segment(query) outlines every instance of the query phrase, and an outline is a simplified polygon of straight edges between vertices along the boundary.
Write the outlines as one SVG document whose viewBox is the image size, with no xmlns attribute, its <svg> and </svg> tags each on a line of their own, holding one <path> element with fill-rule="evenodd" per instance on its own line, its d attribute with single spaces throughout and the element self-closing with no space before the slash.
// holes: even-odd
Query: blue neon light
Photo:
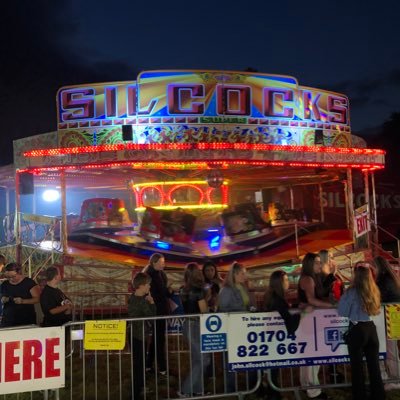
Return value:
<svg viewBox="0 0 400 400">
<path fill-rule="evenodd" d="M 215 249 L 219 247 L 220 246 L 220 242 L 221 236 L 219 235 L 217 235 L 210 240 L 209 244 L 209 248 L 211 249 Z"/>
<path fill-rule="evenodd" d="M 160 241 L 156 241 L 155 244 L 155 246 L 161 249 L 167 250 L 171 248 L 171 245 L 168 243 Z"/>
</svg>

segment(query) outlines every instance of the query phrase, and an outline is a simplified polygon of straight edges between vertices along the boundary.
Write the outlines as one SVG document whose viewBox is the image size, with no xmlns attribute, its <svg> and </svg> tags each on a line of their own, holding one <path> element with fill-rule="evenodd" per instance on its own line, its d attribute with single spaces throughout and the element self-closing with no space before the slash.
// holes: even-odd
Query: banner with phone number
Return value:
<svg viewBox="0 0 400 400">
<path fill-rule="evenodd" d="M 228 318 L 228 358 L 230 370 L 235 371 L 254 369 L 279 368 L 349 362 L 347 347 L 343 340 L 342 334 L 348 329 L 348 319 L 338 315 L 336 309 L 320 309 L 304 316 L 301 320 L 299 327 L 293 336 L 288 335 L 283 320 L 277 312 L 246 314 L 230 314 Z M 379 350 L 381 359 L 385 359 L 386 347 L 385 314 L 382 308 L 381 314 L 373 318 L 377 329 L 380 346 Z"/>
</svg>

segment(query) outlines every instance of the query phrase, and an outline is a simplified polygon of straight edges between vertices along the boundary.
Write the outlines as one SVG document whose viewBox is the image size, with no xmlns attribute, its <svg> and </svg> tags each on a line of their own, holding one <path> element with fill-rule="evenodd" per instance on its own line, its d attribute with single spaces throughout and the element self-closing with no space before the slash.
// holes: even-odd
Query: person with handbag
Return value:
<svg viewBox="0 0 400 400">
<path fill-rule="evenodd" d="M 345 291 L 338 304 L 338 311 L 339 315 L 349 318 L 349 328 L 346 341 L 349 353 L 352 379 L 352 396 L 353 400 L 364 400 L 368 398 L 365 382 L 363 363 L 363 358 L 365 355 L 370 383 L 371 399 L 375 399 L 384 400 L 386 397 L 379 364 L 379 341 L 375 324 L 371 319 L 371 316 L 378 315 L 381 310 L 380 292 L 374 280 L 370 264 L 366 262 L 360 262 L 355 265 L 353 282 L 349 289 Z"/>
</svg>

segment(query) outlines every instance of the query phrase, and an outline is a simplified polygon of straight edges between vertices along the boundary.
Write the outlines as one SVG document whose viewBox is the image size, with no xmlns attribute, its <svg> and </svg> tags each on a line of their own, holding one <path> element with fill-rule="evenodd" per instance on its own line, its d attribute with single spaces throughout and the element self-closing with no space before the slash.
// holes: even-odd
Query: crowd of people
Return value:
<svg viewBox="0 0 400 400">
<path fill-rule="evenodd" d="M 6 260 L 4 256 L 0 254 L 0 272 L 2 272 L 5 279 L 0 286 L 0 292 L 1 304 L 0 313 L 1 319 L 0 328 L 8 328 L 21 326 L 40 325 L 44 327 L 57 326 L 61 326 L 72 319 L 72 315 L 73 305 L 70 299 L 57 287 L 62 278 L 58 267 L 52 266 L 45 271 L 45 285 L 42 289 L 33 279 L 24 276 L 22 266 L 17 263 L 13 262 L 6 264 Z M 35 306 L 40 303 L 40 310 L 43 315 L 42 321 L 39 321 Z"/>
<path fill-rule="evenodd" d="M 354 268 L 354 279 L 345 291 L 344 279 L 338 271 L 331 253 L 325 249 L 317 253 L 309 253 L 303 258 L 301 272 L 297 287 L 298 299 L 290 304 L 288 300 L 289 278 L 283 270 L 276 270 L 271 274 L 268 286 L 262 304 L 257 306 L 249 288 L 244 264 L 233 262 L 223 281 L 215 264 L 207 259 L 202 266 L 194 262 L 188 263 L 185 268 L 184 283 L 180 291 L 184 312 L 189 315 L 211 312 L 234 312 L 277 311 L 282 317 L 289 335 L 293 334 L 298 328 L 301 318 L 315 308 L 337 308 L 340 315 L 348 317 L 350 321 L 347 342 L 351 364 L 353 399 L 366 399 L 366 390 L 362 364 L 365 355 L 369 375 L 372 398 L 385 399 L 385 392 L 382 377 L 395 378 L 399 376 L 399 361 L 396 341 L 388 341 L 388 359 L 384 364 L 379 362 L 379 343 L 376 328 L 371 318 L 381 311 L 381 302 L 400 302 L 400 282 L 385 259 L 377 256 L 374 261 L 357 263 Z M 200 352 L 200 333 L 199 320 L 195 318 L 186 318 L 183 328 L 183 334 L 188 343 L 190 355 L 190 368 L 178 391 L 178 395 L 183 398 L 205 394 L 205 380 L 209 374 L 211 361 L 209 355 Z M 153 254 L 147 267 L 136 276 L 147 276 L 150 282 L 147 290 L 140 292 L 143 299 L 148 299 L 149 306 L 154 303 L 147 315 L 168 315 L 168 300 L 173 292 L 164 271 L 165 260 L 161 254 Z M 156 323 L 149 355 L 156 349 L 158 354 L 157 363 L 160 375 L 165 374 L 165 325 L 160 326 Z M 319 386 L 319 367 L 315 366 L 300 367 L 300 383 L 305 386 Z M 237 388 L 236 373 L 229 371 L 226 358 L 224 358 L 225 392 L 234 392 Z M 307 389 L 307 398 L 328 399 L 328 395 L 319 388 Z M 281 398 L 281 394 L 268 385 L 261 394 L 269 399 L 276 400 Z M 273 383 L 279 387 L 279 370 L 273 369 L 271 373 Z M 149 356 L 144 364 L 148 370 L 153 370 L 154 356 Z M 335 368 L 329 368 L 335 382 L 340 382 L 340 373 L 335 372 Z M 138 312 L 129 312 L 132 317 L 143 317 L 144 306 Z M 249 373 L 248 378 L 250 385 L 256 380 L 255 374 Z M 296 306 L 297 312 L 290 311 L 291 306 Z M 135 363 L 143 364 L 141 357 Z"/>
<path fill-rule="evenodd" d="M 381 303 L 400 303 L 400 282 L 387 261 L 381 255 L 368 262 L 359 262 L 354 266 L 353 279 L 349 287 L 345 288 L 344 279 L 338 271 L 331 253 L 325 249 L 317 253 L 307 253 L 303 258 L 301 271 L 297 286 L 297 300 L 288 300 L 289 280 L 285 271 L 279 269 L 272 272 L 262 301 L 257 304 L 249 287 L 246 270 L 243 264 L 234 261 L 222 280 L 216 265 L 207 259 L 201 266 L 195 262 L 188 263 L 185 267 L 183 283 L 178 293 L 186 318 L 181 330 L 189 348 L 189 366 L 187 375 L 180 384 L 177 394 L 182 398 L 206 394 L 206 379 L 212 376 L 215 369 L 211 355 L 200 351 L 200 326 L 197 314 L 220 312 L 233 312 L 276 311 L 282 316 L 288 335 L 293 335 L 298 328 L 302 317 L 316 308 L 337 308 L 338 314 L 349 319 L 349 325 L 346 337 L 350 361 L 353 400 L 368 398 L 363 362 L 365 356 L 369 378 L 371 396 L 375 399 L 385 399 L 385 391 L 396 386 L 384 386 L 383 379 L 399 379 L 399 357 L 396 340 L 387 340 L 387 359 L 385 363 L 379 362 L 379 341 L 376 327 L 371 317 L 381 312 Z M 175 294 L 164 270 L 166 261 L 162 254 L 153 253 L 144 269 L 136 274 L 133 280 L 133 293 L 129 299 L 128 312 L 129 316 L 138 320 L 132 323 L 131 344 L 134 373 L 134 398 L 139 399 L 143 395 L 145 373 L 154 373 L 161 377 L 167 375 L 166 316 L 170 315 L 170 299 Z M 3 270 L 5 279 L 0 287 L 2 310 L 1 327 L 32 325 L 38 323 L 34 305 L 39 303 L 43 312 L 42 326 L 60 326 L 71 320 L 73 306 L 71 301 L 58 287 L 61 277 L 59 268 L 53 266 L 46 269 L 46 284 L 42 289 L 31 279 L 23 275 L 21 266 L 16 263 L 6 263 L 4 256 L 0 255 L 0 271 Z M 306 366 L 300 368 L 300 382 L 303 387 L 319 386 L 319 366 Z M 235 392 L 237 388 L 237 375 L 228 369 L 227 357 L 223 356 L 222 364 L 226 393 Z M 259 394 L 273 400 L 281 399 L 280 392 L 265 384 Z M 307 398 L 328 399 L 328 395 L 319 388 L 308 388 Z M 271 369 L 271 379 L 275 386 L 280 386 L 278 369 Z M 256 383 L 256 374 L 249 372 L 248 379 L 250 386 Z M 331 366 L 330 371 L 337 383 L 340 377 Z"/>
</svg>

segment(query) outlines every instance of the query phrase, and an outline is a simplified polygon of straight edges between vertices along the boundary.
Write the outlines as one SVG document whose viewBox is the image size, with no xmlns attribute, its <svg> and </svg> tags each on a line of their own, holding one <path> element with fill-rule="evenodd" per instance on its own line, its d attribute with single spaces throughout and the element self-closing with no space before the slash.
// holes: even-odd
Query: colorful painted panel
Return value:
<svg viewBox="0 0 400 400">
<path fill-rule="evenodd" d="M 316 129 L 321 131 L 327 146 L 335 146 L 336 135 L 350 137 L 349 102 L 345 95 L 317 89 L 298 86 L 296 79 L 292 77 L 254 73 L 210 71 L 147 71 L 140 74 L 137 81 L 73 86 L 60 88 L 57 99 L 59 138 L 61 147 L 92 145 L 107 142 L 113 143 L 122 141 L 121 125 L 132 125 L 133 138 L 128 140 L 137 143 L 178 142 L 226 142 L 301 144 L 307 143 L 307 133 L 311 132 L 314 139 Z"/>
</svg>

